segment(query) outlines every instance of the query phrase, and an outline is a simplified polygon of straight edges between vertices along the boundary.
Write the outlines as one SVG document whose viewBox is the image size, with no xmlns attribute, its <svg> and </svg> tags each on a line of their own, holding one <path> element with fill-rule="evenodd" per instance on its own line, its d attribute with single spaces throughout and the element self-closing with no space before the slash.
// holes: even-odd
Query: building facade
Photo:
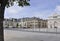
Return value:
<svg viewBox="0 0 60 41">
<path fill-rule="evenodd" d="M 56 13 L 53 14 L 53 15 L 48 18 L 48 28 L 60 28 L 60 15 Z"/>
<path fill-rule="evenodd" d="M 19 27 L 31 28 L 47 28 L 47 20 L 40 19 L 40 18 L 33 17 L 31 18 L 24 18 L 18 19 L 19 21 L 18 20 Z"/>
<path fill-rule="evenodd" d="M 26 28 L 47 28 L 47 20 L 45 20 L 35 17 L 28 18 L 30 17 L 28 17 L 26 18 L 14 19 L 15 18 L 5 19 L 3 22 L 3 27 L 8 27 L 6 28 L 10 27 L 8 28 L 13 27 Z"/>
<path fill-rule="evenodd" d="M 5 28 L 12 27 L 16 27 L 17 25 L 17 19 L 12 18 L 8 19 L 5 18 L 3 22 L 3 27 L 7 27 Z"/>
</svg>

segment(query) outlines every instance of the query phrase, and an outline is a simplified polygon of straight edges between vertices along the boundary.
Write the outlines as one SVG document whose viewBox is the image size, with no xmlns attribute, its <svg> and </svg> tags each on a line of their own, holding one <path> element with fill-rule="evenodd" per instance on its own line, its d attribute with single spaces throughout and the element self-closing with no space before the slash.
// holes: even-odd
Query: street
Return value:
<svg viewBox="0 0 60 41">
<path fill-rule="evenodd" d="M 4 29 L 4 40 L 7 41 L 60 41 L 60 34 L 56 34 L 44 33 L 35 33 L 37 32 L 33 33 L 35 32 L 29 32 L 19 31 L 15 30 L 17 31 L 13 30 L 10 30 Z"/>
</svg>

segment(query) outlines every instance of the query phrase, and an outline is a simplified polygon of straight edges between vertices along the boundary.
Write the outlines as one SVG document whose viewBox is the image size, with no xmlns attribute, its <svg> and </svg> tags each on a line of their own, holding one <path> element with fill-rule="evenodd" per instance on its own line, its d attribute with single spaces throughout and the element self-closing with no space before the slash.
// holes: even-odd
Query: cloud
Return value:
<svg viewBox="0 0 60 41">
<path fill-rule="evenodd" d="M 5 12 L 4 16 L 5 18 L 8 17 L 8 18 L 10 17 L 14 18 L 12 17 L 16 17 L 17 18 L 22 11 L 25 10 L 25 7 L 13 6 L 12 6 L 8 8 L 5 8 Z"/>
<path fill-rule="evenodd" d="M 8 13 L 9 11 L 9 14 L 17 14 L 19 12 L 15 9 L 9 9 Z"/>
<path fill-rule="evenodd" d="M 60 6 L 56 6 L 56 10 L 59 11 L 60 11 Z"/>
<path fill-rule="evenodd" d="M 55 11 L 55 12 L 59 14 L 60 12 L 60 5 L 58 6 L 56 6 Z"/>
<path fill-rule="evenodd" d="M 22 11 L 24 8 L 18 7 L 19 6 L 15 7 L 13 6 L 5 9 L 7 10 L 4 12 L 8 12 L 8 14 L 17 14 L 17 13 Z"/>
<path fill-rule="evenodd" d="M 51 14 L 48 15 L 51 16 L 57 13 L 58 14 L 60 14 L 60 5 L 57 5 L 53 11 L 52 10 Z"/>
</svg>

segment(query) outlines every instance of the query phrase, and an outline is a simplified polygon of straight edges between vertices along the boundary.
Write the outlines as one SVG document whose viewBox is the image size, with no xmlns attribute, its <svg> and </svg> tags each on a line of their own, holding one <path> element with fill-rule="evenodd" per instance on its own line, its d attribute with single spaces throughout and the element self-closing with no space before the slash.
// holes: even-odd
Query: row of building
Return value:
<svg viewBox="0 0 60 41">
<path fill-rule="evenodd" d="M 6 27 L 14 27 L 27 28 L 47 28 L 47 20 L 39 19 L 41 18 L 32 17 L 30 18 L 26 17 L 26 18 L 14 19 L 15 18 L 8 19 L 4 19 L 3 26 Z"/>
<path fill-rule="evenodd" d="M 5 18 L 3 22 L 3 27 L 8 27 L 6 28 L 10 27 L 9 28 L 11 27 L 16 28 L 14 27 L 21 28 L 60 28 L 60 15 L 59 15 L 56 13 L 51 16 L 47 18 L 49 19 L 46 19 L 46 20 L 35 17 L 33 17 L 29 18 L 29 17 L 17 19 L 12 18 L 8 19 Z"/>
</svg>

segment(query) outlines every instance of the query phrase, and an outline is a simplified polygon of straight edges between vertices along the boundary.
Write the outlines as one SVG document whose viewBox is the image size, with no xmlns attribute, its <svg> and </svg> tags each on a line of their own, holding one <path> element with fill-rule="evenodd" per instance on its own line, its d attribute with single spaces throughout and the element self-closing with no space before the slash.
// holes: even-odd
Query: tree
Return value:
<svg viewBox="0 0 60 41">
<path fill-rule="evenodd" d="M 18 6 L 23 6 L 21 7 L 25 6 L 29 6 L 30 5 L 29 2 L 31 0 L 0 0 L 0 41 L 4 41 L 4 37 L 3 33 L 4 35 L 3 29 L 3 25 L 4 15 L 5 7 L 7 7 L 7 8 L 14 5 L 14 2 L 18 3 Z"/>
<path fill-rule="evenodd" d="M 16 26 L 18 29 L 19 24 L 17 22 Z"/>
</svg>

